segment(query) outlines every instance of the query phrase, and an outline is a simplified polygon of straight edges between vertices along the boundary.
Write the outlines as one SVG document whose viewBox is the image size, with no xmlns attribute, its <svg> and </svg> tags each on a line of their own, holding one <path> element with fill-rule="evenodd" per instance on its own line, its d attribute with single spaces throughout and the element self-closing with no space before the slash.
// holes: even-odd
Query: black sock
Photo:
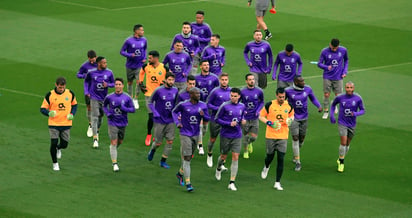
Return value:
<svg viewBox="0 0 412 218">
<path fill-rule="evenodd" d="M 340 164 L 344 164 L 344 159 L 339 158 Z"/>
<path fill-rule="evenodd" d="M 147 135 L 151 135 L 151 133 L 153 126 L 153 113 L 149 113 L 149 115 L 147 123 Z"/>
<path fill-rule="evenodd" d="M 230 184 L 234 183 L 236 182 L 231 180 L 229 183 Z"/>
<path fill-rule="evenodd" d="M 162 157 L 161 160 L 161 162 L 166 162 L 167 158 Z"/>
<path fill-rule="evenodd" d="M 270 32 L 267 28 L 265 31 L 264 29 L 266 36 L 270 34 Z"/>
</svg>

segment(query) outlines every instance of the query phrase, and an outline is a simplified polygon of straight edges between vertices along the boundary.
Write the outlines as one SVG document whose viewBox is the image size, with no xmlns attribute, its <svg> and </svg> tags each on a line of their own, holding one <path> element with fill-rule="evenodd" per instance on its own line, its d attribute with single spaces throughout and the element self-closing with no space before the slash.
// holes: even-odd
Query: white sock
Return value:
<svg viewBox="0 0 412 218">
<path fill-rule="evenodd" d="M 299 141 L 292 141 L 292 146 L 294 157 L 295 160 L 300 162 L 300 154 Z"/>
<path fill-rule="evenodd" d="M 117 163 L 117 146 L 113 145 L 110 145 L 110 155 L 113 163 Z"/>
</svg>

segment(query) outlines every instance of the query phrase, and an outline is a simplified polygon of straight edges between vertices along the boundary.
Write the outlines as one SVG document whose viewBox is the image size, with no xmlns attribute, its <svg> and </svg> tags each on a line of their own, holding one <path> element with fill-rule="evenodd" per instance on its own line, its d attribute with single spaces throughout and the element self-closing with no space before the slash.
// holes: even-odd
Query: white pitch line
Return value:
<svg viewBox="0 0 412 218">
<path fill-rule="evenodd" d="M 170 3 L 158 4 L 142 6 L 129 7 L 121 8 L 109 9 L 112 11 L 128 10 L 133 9 L 149 8 L 154 7 L 161 7 L 175 5 L 185 4 L 192 3 L 204 2 L 208 0 L 196 0 L 194 1 L 185 1 Z"/>
<path fill-rule="evenodd" d="M 361 72 L 371 70 L 382 69 L 392 67 L 407 65 L 412 64 L 412 62 L 407 62 L 403 63 L 390 65 L 387 65 L 374 67 L 364 68 L 352 70 L 348 71 L 348 73 Z M 321 75 L 310 76 L 304 77 L 305 80 L 308 79 L 318 78 L 323 77 L 323 74 L 319 74 Z M 271 81 L 266 84 L 272 84 L 278 82 L 276 81 Z"/>
<path fill-rule="evenodd" d="M 56 0 L 50 0 L 48 1 L 52 2 L 69 5 L 95 9 L 109 11 L 119 11 L 124 10 L 139 9 L 143 8 L 160 7 L 175 5 L 203 2 L 208 1 L 206 0 L 201 0 L 189 1 L 185 1 L 170 3 L 158 4 L 142 6 L 129 7 L 121 8 L 116 8 L 112 9 L 100 7 L 89 5 L 79 3 L 67 2 Z"/>
<path fill-rule="evenodd" d="M 371 70 L 381 69 L 399 66 L 407 65 L 412 64 L 412 62 L 405 62 L 407 63 L 402 63 L 398 64 L 388 65 L 373 67 L 359 69 L 348 71 L 349 73 L 360 72 Z M 29 96 L 40 98 L 44 98 L 44 96 L 27 92 L 12 89 L 4 88 L 0 87 L 0 91 L 1 90 L 13 93 Z M 314 76 L 310 76 L 304 78 L 306 79 L 310 79 L 319 78 L 323 76 L 324 75 L 318 75 Z M 271 81 L 267 83 L 270 84 L 277 82 L 275 81 Z M 77 103 L 84 106 L 86 104 L 82 103 Z"/>
<path fill-rule="evenodd" d="M 78 6 L 88 8 L 103 10 L 111 10 L 111 9 L 100 7 L 89 5 L 77 3 L 69 2 L 60 1 L 56 0 L 50 0 L 48 1 L 53 2 L 63 4 L 75 6 Z"/>
</svg>

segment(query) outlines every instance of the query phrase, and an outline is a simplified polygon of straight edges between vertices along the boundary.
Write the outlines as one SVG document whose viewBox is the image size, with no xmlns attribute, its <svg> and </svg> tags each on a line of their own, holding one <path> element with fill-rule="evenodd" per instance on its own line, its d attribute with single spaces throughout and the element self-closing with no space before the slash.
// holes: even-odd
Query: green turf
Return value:
<svg viewBox="0 0 412 218">
<path fill-rule="evenodd" d="M 127 129 L 125 143 L 119 148 L 119 161 L 121 172 L 113 174 L 110 162 L 106 119 L 101 130 L 101 146 L 97 151 L 91 148 L 91 139 L 86 137 L 87 122 L 83 97 L 82 81 L 75 77 L 78 68 L 86 59 L 86 50 L 93 49 L 107 58 L 109 67 L 118 76 L 125 77 L 124 58 L 119 53 L 120 47 L 135 23 L 143 23 L 150 50 L 159 50 L 162 57 L 169 50 L 172 37 L 180 31 L 182 21 L 194 21 L 194 12 L 200 8 L 206 11 L 206 22 L 212 26 L 212 30 L 222 36 L 221 43 L 227 50 L 227 63 L 224 70 L 229 73 L 231 86 L 243 86 L 243 76 L 247 71 L 242 52 L 246 43 L 252 39 L 252 33 L 255 27 L 254 7 L 248 8 L 245 0 L 242 4 L 237 0 L 212 0 L 204 1 L 182 0 L 141 0 L 137 1 L 81 0 L 60 1 L 56 0 L 2 0 L 0 4 L 0 105 L 0 165 L 0 217 L 339 217 L 412 217 L 411 161 L 409 157 L 411 150 L 412 115 L 409 111 L 412 99 L 408 89 L 411 82 L 412 56 L 410 50 L 412 34 L 412 3 L 406 0 L 392 1 L 352 0 L 336 1 L 312 0 L 277 1 L 277 15 L 268 14 L 265 19 L 274 36 L 270 41 L 274 54 L 283 49 L 286 43 L 292 42 L 304 61 L 303 72 L 307 84 L 311 85 L 318 99 L 322 100 L 322 72 L 308 61 L 317 61 L 322 48 L 326 47 L 332 37 L 338 37 L 349 52 L 349 74 L 345 81 L 355 81 L 356 90 L 363 98 L 367 113 L 358 119 L 358 125 L 351 149 L 345 161 L 345 173 L 336 173 L 339 140 L 337 127 L 322 119 L 311 105 L 307 138 L 301 152 L 303 166 L 301 172 L 295 172 L 291 157 L 292 150 L 289 142 L 282 184 L 285 190 L 281 192 L 274 190 L 275 164 L 271 169 L 267 180 L 259 179 L 264 160 L 264 126 L 262 125 L 254 151 L 249 160 L 239 159 L 238 192 L 227 191 L 228 173 L 224 173 L 220 182 L 214 179 L 214 169 L 205 167 L 206 157 L 196 155 L 192 163 L 192 182 L 196 192 L 189 194 L 177 184 L 175 174 L 180 164 L 178 139 L 174 143 L 174 149 L 168 161 L 172 168 L 166 171 L 158 166 L 159 151 L 152 162 L 146 160 L 148 149 L 144 144 L 147 114 L 141 95 L 141 109 L 129 117 L 130 124 Z M 69 148 L 63 152 L 60 172 L 52 172 L 46 118 L 38 112 L 45 92 L 53 88 L 55 77 L 64 75 L 68 80 L 68 87 L 76 93 L 79 103 L 79 109 L 74 121 Z M 265 93 L 266 102 L 274 97 L 275 82 L 270 81 Z M 219 149 L 215 148 L 215 160 Z"/>
</svg>

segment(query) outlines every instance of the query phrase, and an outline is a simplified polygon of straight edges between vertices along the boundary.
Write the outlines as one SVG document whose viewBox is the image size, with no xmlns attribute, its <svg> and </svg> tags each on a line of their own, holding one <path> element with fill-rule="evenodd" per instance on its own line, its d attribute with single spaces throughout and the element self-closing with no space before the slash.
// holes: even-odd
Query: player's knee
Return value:
<svg viewBox="0 0 412 218">
<path fill-rule="evenodd" d="M 216 138 L 210 138 L 210 142 L 213 143 L 216 141 Z"/>
<path fill-rule="evenodd" d="M 191 161 L 192 157 L 191 155 L 189 156 L 184 156 L 184 160 L 187 161 Z"/>
<path fill-rule="evenodd" d="M 326 92 L 325 91 L 324 96 L 325 98 L 329 98 L 330 97 L 330 93 Z"/>
<path fill-rule="evenodd" d="M 299 136 L 297 135 L 293 135 L 292 137 L 293 141 L 298 141 L 299 140 Z"/>
<path fill-rule="evenodd" d="M 251 135 L 250 137 L 249 135 L 249 140 L 251 143 L 257 140 L 257 136 L 255 135 Z"/>
<path fill-rule="evenodd" d="M 68 141 L 61 139 L 60 142 L 59 148 L 62 149 L 64 149 L 68 147 Z"/>
</svg>

